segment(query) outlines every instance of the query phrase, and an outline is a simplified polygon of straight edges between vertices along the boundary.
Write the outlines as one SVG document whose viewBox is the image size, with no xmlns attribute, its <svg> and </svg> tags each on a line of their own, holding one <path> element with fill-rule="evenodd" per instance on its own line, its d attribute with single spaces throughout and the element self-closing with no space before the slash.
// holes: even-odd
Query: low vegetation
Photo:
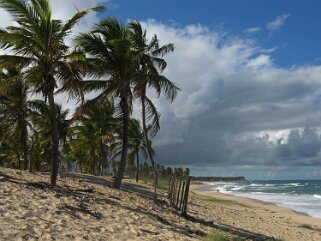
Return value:
<svg viewBox="0 0 321 241">
<path fill-rule="evenodd" d="M 207 202 L 216 203 L 226 205 L 236 205 L 244 207 L 248 207 L 248 206 L 242 203 L 232 200 L 220 198 L 212 197 L 198 194 L 194 192 L 190 192 L 190 196 L 196 199 L 201 200 Z"/>
</svg>

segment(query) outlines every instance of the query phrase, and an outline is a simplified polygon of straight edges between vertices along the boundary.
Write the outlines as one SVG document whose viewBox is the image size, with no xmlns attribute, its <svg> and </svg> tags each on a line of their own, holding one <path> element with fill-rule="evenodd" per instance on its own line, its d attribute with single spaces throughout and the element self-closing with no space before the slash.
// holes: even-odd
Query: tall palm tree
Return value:
<svg viewBox="0 0 321 241">
<path fill-rule="evenodd" d="M 87 59 L 87 74 L 97 79 L 105 78 L 108 80 L 90 81 L 85 81 L 85 91 L 98 90 L 102 91 L 95 100 L 104 100 L 111 96 L 119 100 L 116 110 L 122 119 L 122 149 L 120 162 L 113 184 L 114 188 L 120 188 L 122 179 L 125 171 L 127 159 L 128 145 L 128 127 L 129 119 L 131 114 L 133 97 L 131 87 L 133 80 L 138 78 L 137 67 L 137 57 L 132 49 L 130 35 L 128 27 L 114 18 L 108 18 L 101 21 L 88 33 L 81 34 L 76 38 L 76 42 L 89 56 Z"/>
<path fill-rule="evenodd" d="M 85 58 L 79 53 L 71 50 L 64 42 L 64 38 L 70 33 L 73 26 L 83 17 L 91 11 L 99 11 L 103 9 L 102 7 L 93 8 L 76 13 L 72 18 L 65 23 L 59 20 L 52 19 L 52 11 L 48 0 L 33 0 L 29 1 L 19 0 L 0 0 L 0 6 L 9 12 L 14 20 L 17 24 L 0 30 L 0 46 L 5 49 L 9 49 L 12 54 L 0 56 L 0 68 L 9 68 L 18 65 L 25 67 L 23 74 L 28 81 L 34 88 L 34 92 L 41 92 L 49 103 L 52 123 L 52 162 L 51 185 L 56 185 L 59 163 L 59 154 L 58 125 L 55 105 L 54 92 L 56 87 L 62 87 L 62 90 L 68 91 L 71 96 L 81 95 L 81 90 L 79 86 L 81 75 L 77 63 Z"/>
<path fill-rule="evenodd" d="M 20 73 L 20 69 L 12 68 L 7 70 L 3 70 L 0 74 L 0 102 L 3 107 L 1 111 L 3 116 L 0 119 L 5 121 L 7 126 L 2 136 L 10 139 L 18 144 L 18 147 L 22 147 L 23 150 L 24 168 L 26 170 L 32 171 L 32 166 L 29 162 L 28 153 L 28 125 L 30 128 L 31 124 L 29 122 L 30 110 L 28 96 L 28 86 L 22 81 Z M 20 152 L 20 148 L 18 148 L 17 152 Z"/>
<path fill-rule="evenodd" d="M 146 30 L 144 31 L 140 23 L 136 21 L 129 22 L 129 27 L 131 31 L 131 37 L 134 49 L 138 57 L 139 65 L 139 71 L 141 74 L 140 80 L 135 82 L 134 91 L 134 95 L 141 102 L 142 117 L 142 121 L 146 144 L 147 146 L 148 156 L 151 161 L 154 175 L 154 198 L 157 199 L 157 191 L 158 177 L 156 164 L 153 157 L 151 145 L 151 141 L 149 139 L 147 128 L 147 121 L 151 121 L 151 130 L 150 132 L 152 137 L 156 135 L 160 128 L 159 119 L 160 115 L 152 101 L 147 95 L 148 88 L 152 88 L 159 96 L 162 92 L 172 102 L 175 98 L 179 90 L 179 88 L 171 81 L 159 73 L 166 69 L 167 63 L 162 57 L 166 54 L 174 50 L 174 46 L 172 43 L 160 46 L 159 41 L 156 34 L 149 42 L 146 35 Z"/>
</svg>

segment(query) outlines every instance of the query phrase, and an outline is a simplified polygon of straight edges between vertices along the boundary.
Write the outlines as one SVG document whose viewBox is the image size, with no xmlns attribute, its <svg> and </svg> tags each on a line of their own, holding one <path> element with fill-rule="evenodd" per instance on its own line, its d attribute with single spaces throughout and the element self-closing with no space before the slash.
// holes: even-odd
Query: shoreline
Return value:
<svg viewBox="0 0 321 241">
<path fill-rule="evenodd" d="M 300 241 L 305 240 L 321 240 L 321 219 L 319 218 L 313 217 L 305 213 L 294 210 L 286 206 L 282 206 L 275 203 L 252 198 L 208 190 L 208 184 L 192 184 L 191 187 L 192 196 L 208 203 L 207 217 L 220 223 L 230 225 L 250 231 L 257 232 L 283 240 L 296 240 Z"/>
<path fill-rule="evenodd" d="M 280 202 L 265 200 L 249 196 L 240 194 L 240 195 L 230 192 L 225 192 L 221 191 L 218 187 L 217 191 L 215 191 L 216 185 L 211 185 L 206 182 L 202 182 L 200 183 L 196 183 L 193 185 L 199 185 L 198 189 L 197 191 L 205 193 L 207 192 L 211 193 L 212 192 L 217 193 L 215 192 L 220 193 L 226 195 L 234 196 L 235 197 L 246 198 L 260 202 L 266 203 L 268 204 L 275 205 L 281 207 L 287 208 L 297 213 L 302 215 L 307 216 L 314 218 L 320 219 L 321 221 L 321 217 L 317 216 L 314 216 L 304 211 L 296 210 L 296 209 L 281 202 Z"/>
<path fill-rule="evenodd" d="M 298 211 L 281 203 L 278 203 L 270 201 L 265 201 L 263 200 L 250 197 L 238 195 L 230 193 L 226 193 L 219 191 L 216 192 L 212 190 L 208 190 L 204 191 L 199 189 L 206 188 L 211 185 L 205 183 L 201 183 L 203 184 L 192 184 L 193 188 L 192 187 L 193 191 L 198 192 L 204 194 L 209 193 L 211 196 L 211 193 L 218 193 L 223 195 L 226 196 L 238 198 L 247 199 L 263 204 L 269 205 L 273 205 L 278 207 L 283 208 L 289 209 L 294 212 L 298 214 L 303 216 L 307 216 L 313 218 L 320 219 L 321 221 L 321 218 L 312 216 L 305 212 Z"/>
</svg>

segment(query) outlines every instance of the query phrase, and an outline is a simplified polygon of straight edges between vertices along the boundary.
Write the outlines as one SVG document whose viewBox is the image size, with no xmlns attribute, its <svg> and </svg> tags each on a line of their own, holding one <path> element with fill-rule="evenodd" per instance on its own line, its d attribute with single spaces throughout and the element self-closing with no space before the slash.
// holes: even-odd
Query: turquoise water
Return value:
<svg viewBox="0 0 321 241">
<path fill-rule="evenodd" d="M 214 191 L 219 191 L 224 193 L 228 193 L 239 196 L 243 196 L 277 204 L 281 206 L 286 206 L 294 210 L 305 213 L 311 216 L 321 218 L 321 180 L 272 180 L 270 181 L 249 181 L 233 183 L 210 183 L 210 189 Z"/>
</svg>

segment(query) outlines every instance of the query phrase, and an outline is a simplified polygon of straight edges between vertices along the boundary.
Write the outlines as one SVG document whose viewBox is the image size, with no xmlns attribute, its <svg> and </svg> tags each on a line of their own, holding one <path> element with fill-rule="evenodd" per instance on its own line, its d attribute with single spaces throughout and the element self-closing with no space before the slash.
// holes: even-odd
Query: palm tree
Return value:
<svg viewBox="0 0 321 241">
<path fill-rule="evenodd" d="M 113 140 L 114 136 L 115 130 L 118 126 L 118 119 L 114 117 L 115 109 L 113 100 L 107 100 L 103 102 L 97 101 L 88 101 L 80 108 L 83 109 L 83 114 L 82 121 L 89 121 L 96 124 L 94 125 L 97 129 L 99 141 L 99 145 L 100 159 L 99 170 L 98 174 L 102 175 L 105 168 L 108 164 L 107 143 L 109 143 Z"/>
<path fill-rule="evenodd" d="M 8 138 L 14 142 L 16 142 L 18 147 L 22 147 L 23 151 L 24 165 L 24 169 L 27 170 L 32 171 L 32 166 L 29 162 L 28 153 L 28 126 L 31 126 L 28 119 L 30 115 L 30 110 L 29 106 L 30 102 L 28 99 L 28 87 L 23 81 L 20 77 L 20 72 L 17 68 L 12 68 L 7 70 L 3 70 L 0 74 L 0 87 L 2 87 L 0 93 L 0 102 L 2 105 L 2 115 L 3 115 L 0 119 L 5 121 L 7 125 L 4 132 L 1 136 Z M 17 152 L 20 152 L 20 148 L 18 148 Z"/>
<path fill-rule="evenodd" d="M 134 160 L 132 159 L 136 158 L 136 174 L 135 172 L 136 182 L 140 181 L 139 180 L 139 172 L 140 162 L 139 155 L 141 151 L 144 155 L 146 159 L 147 155 L 147 151 L 144 132 L 139 121 L 140 120 L 132 119 L 130 120 L 129 129 L 129 147 L 131 151 L 129 155 L 129 159 Z"/>
<path fill-rule="evenodd" d="M 114 188 L 120 188 L 122 179 L 125 171 L 127 159 L 128 145 L 128 132 L 129 118 L 131 113 L 133 97 L 131 87 L 133 80 L 138 78 L 137 67 L 137 57 L 132 49 L 130 35 L 128 27 L 114 18 L 108 18 L 99 22 L 89 33 L 80 34 L 76 39 L 76 43 L 90 56 L 87 59 L 87 74 L 97 79 L 107 78 L 107 80 L 85 81 L 85 91 L 98 90 L 102 90 L 96 99 L 103 101 L 111 96 L 120 100 L 115 110 L 122 119 L 122 146 L 121 157 L 118 169 L 113 184 Z"/>
<path fill-rule="evenodd" d="M 157 195 L 157 190 L 158 178 L 156 164 L 153 157 L 151 143 L 148 136 L 147 125 L 146 121 L 151 121 L 151 136 L 154 137 L 160 128 L 159 119 L 160 115 L 152 101 L 147 95 L 147 89 L 152 88 L 159 96 L 162 92 L 172 102 L 176 96 L 179 89 L 175 84 L 164 76 L 160 74 L 166 67 L 167 63 L 162 57 L 166 54 L 174 50 L 174 46 L 172 43 L 162 46 L 159 45 L 159 40 L 155 34 L 149 43 L 146 35 L 146 31 L 143 31 L 140 23 L 136 21 L 128 23 L 131 31 L 131 37 L 133 41 L 133 45 L 136 53 L 139 59 L 139 71 L 141 74 L 140 80 L 135 82 L 134 91 L 135 97 L 137 97 L 141 103 L 142 117 L 142 121 L 146 144 L 147 146 L 148 156 L 151 161 L 154 175 L 154 198 L 156 201 Z"/>
<path fill-rule="evenodd" d="M 50 140 L 52 135 L 51 121 L 51 110 L 45 102 L 41 100 L 34 100 L 30 101 L 29 105 L 32 110 L 31 113 L 32 120 L 34 128 L 36 128 L 43 139 L 47 139 Z M 58 143 L 64 144 L 66 140 L 67 134 L 68 129 L 74 120 L 66 119 L 69 113 L 68 109 L 63 110 L 62 105 L 55 104 L 55 108 L 57 124 L 58 128 Z"/>
<path fill-rule="evenodd" d="M 72 130 L 73 134 L 71 135 L 76 136 L 69 142 L 73 143 L 77 142 L 77 144 L 81 146 L 83 148 L 88 148 L 90 151 L 91 164 L 90 167 L 90 173 L 94 175 L 96 174 L 96 161 L 97 153 L 96 155 L 98 144 L 99 146 L 99 139 L 100 135 L 99 130 L 94 122 L 93 122 L 89 120 L 85 120 L 87 121 L 83 121 L 81 125 L 73 127 Z"/>
<path fill-rule="evenodd" d="M 70 49 L 64 42 L 64 38 L 70 33 L 73 26 L 83 17 L 91 11 L 99 11 L 103 9 L 102 7 L 93 8 L 76 13 L 73 17 L 64 24 L 59 20 L 52 19 L 52 11 L 48 0 L 33 0 L 29 1 L 19 0 L 0 0 L 0 6 L 9 12 L 14 20 L 17 24 L 0 30 L 0 46 L 5 49 L 10 49 L 12 54 L 0 56 L 0 68 L 9 68 L 18 65 L 25 67 L 23 73 L 28 82 L 33 86 L 35 92 L 41 92 L 49 103 L 52 123 L 52 162 L 51 185 L 56 185 L 59 163 L 59 153 L 58 126 L 54 95 L 55 88 L 59 86 L 64 91 L 68 91 L 71 97 L 82 95 L 79 83 L 81 79 L 81 74 L 78 68 L 78 62 L 84 59 L 83 55 L 75 51 L 70 51 Z"/>
</svg>

